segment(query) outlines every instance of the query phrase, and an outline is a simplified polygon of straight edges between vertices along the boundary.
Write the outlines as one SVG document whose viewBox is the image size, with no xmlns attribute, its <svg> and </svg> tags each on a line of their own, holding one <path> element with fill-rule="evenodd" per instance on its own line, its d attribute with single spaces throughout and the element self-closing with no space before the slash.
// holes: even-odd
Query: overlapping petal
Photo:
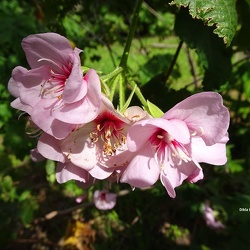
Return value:
<svg viewBox="0 0 250 250">
<path fill-rule="evenodd" d="M 150 145 L 147 145 L 147 146 L 138 151 L 128 166 L 125 170 L 120 180 L 122 182 L 127 183 L 134 187 L 143 188 L 151 186 L 158 180 L 160 172 L 160 168 L 159 164 L 155 161 L 154 157 L 154 153 L 150 147 Z"/>
<path fill-rule="evenodd" d="M 170 120 L 171 119 L 178 119 L 184 121 L 192 132 L 195 133 L 201 137 L 207 145 L 212 145 L 220 141 L 227 131 L 229 126 L 229 111 L 223 104 L 222 96 L 215 92 L 202 92 L 204 93 L 195 94 L 187 98 L 176 105 L 171 109 L 164 114 L 163 118 Z"/>
</svg>

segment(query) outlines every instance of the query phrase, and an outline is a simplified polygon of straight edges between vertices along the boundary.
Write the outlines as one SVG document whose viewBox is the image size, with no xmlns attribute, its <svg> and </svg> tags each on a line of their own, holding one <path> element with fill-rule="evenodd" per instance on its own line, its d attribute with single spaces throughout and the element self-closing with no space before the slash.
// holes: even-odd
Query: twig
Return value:
<svg viewBox="0 0 250 250">
<path fill-rule="evenodd" d="M 167 29 L 169 29 L 173 34 L 173 31 L 169 25 L 165 18 L 156 11 L 149 5 L 145 2 L 144 1 L 142 6 L 148 10 L 148 11 L 160 20 L 165 24 Z"/>
<path fill-rule="evenodd" d="M 167 82 L 171 74 L 173 69 L 176 62 L 182 46 L 183 45 L 183 41 L 182 40 L 180 41 L 174 56 L 172 60 L 169 68 L 165 76 L 165 82 Z"/>
<path fill-rule="evenodd" d="M 190 70 L 193 77 L 193 82 L 196 90 L 198 89 L 197 78 L 194 64 L 193 60 L 190 54 L 190 51 L 188 47 L 186 47 L 186 49 L 188 60 L 190 66 Z"/>
</svg>

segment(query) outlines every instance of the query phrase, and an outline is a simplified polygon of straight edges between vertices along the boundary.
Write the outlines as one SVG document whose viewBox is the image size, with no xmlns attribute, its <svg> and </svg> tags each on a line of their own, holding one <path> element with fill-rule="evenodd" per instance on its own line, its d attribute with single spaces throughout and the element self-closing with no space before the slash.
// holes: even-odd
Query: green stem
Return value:
<svg viewBox="0 0 250 250">
<path fill-rule="evenodd" d="M 127 74 L 127 78 L 129 82 L 132 86 L 134 89 L 135 87 L 135 93 L 138 98 L 143 106 L 144 106 L 145 110 L 149 111 L 147 102 L 140 90 L 140 89 L 130 75 Z"/>
<path fill-rule="evenodd" d="M 120 67 L 116 68 L 115 70 L 108 74 L 101 77 L 100 77 L 103 82 L 109 81 L 110 79 L 116 76 L 124 70 Z"/>
<path fill-rule="evenodd" d="M 119 109 L 121 110 L 125 103 L 125 88 L 124 84 L 125 78 L 121 75 L 119 75 Z"/>
<path fill-rule="evenodd" d="M 143 2 L 143 0 L 137 0 L 136 3 L 134 10 L 133 16 L 132 18 L 132 22 L 130 27 L 128 36 L 126 42 L 122 57 L 120 62 L 119 66 L 126 70 L 127 66 L 127 63 L 129 52 L 131 45 L 132 40 L 134 36 L 135 31 L 140 9 Z"/>
</svg>

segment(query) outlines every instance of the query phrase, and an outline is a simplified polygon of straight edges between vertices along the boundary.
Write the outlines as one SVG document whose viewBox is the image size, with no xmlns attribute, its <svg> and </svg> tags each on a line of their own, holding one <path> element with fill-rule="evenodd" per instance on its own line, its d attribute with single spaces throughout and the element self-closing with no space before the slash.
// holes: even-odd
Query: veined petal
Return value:
<svg viewBox="0 0 250 250">
<path fill-rule="evenodd" d="M 151 186 L 158 180 L 160 172 L 160 167 L 156 162 L 154 159 L 154 153 L 150 147 L 150 146 L 141 149 L 133 159 L 125 170 L 121 177 L 120 182 L 127 183 L 134 187 L 142 188 Z"/>
<path fill-rule="evenodd" d="M 223 106 L 223 102 L 222 98 L 218 93 L 212 92 L 205 92 L 193 95 L 192 95 L 176 105 L 162 116 L 166 119 L 178 119 L 184 121 L 192 132 L 195 133 L 202 138 L 207 145 L 211 145 L 219 142 L 226 133 L 229 125 L 229 112 L 227 108 Z"/>
</svg>

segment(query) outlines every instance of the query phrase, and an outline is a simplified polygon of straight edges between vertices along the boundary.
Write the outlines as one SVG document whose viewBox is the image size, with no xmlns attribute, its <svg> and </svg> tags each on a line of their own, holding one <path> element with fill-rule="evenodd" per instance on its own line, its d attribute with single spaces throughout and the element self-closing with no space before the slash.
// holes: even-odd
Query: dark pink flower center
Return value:
<svg viewBox="0 0 250 250">
<path fill-rule="evenodd" d="M 92 142 L 96 143 L 100 138 L 101 143 L 103 143 L 103 151 L 105 155 L 109 155 L 109 156 L 113 155 L 116 151 L 116 149 L 123 145 L 126 141 L 126 137 L 122 131 L 123 131 L 125 123 L 114 115 L 114 114 L 108 111 L 105 111 L 95 119 L 95 121 L 96 127 L 94 131 L 90 133 L 90 137 L 92 141 Z"/>
<path fill-rule="evenodd" d="M 179 165 L 183 162 L 181 161 L 187 162 L 192 160 L 189 156 L 189 154 L 183 145 L 177 141 L 168 133 L 164 130 L 162 129 L 158 129 L 150 138 L 149 140 L 152 146 L 155 151 L 155 155 L 158 162 L 163 166 L 166 161 L 172 165 L 172 166 L 176 164 L 173 163 L 177 161 L 175 160 L 178 160 L 178 165 Z"/>
<path fill-rule="evenodd" d="M 106 201 L 106 194 L 107 193 L 103 192 L 101 194 L 100 192 L 99 199 L 102 201 Z"/>
<path fill-rule="evenodd" d="M 54 69 L 50 69 L 50 78 L 43 83 L 41 91 L 42 96 L 46 98 L 49 94 L 52 98 L 56 97 L 60 100 L 62 96 L 61 96 L 67 81 L 71 72 L 73 66 L 71 61 L 69 61 L 68 65 L 63 65 L 61 66 L 50 60 L 44 58 L 40 60 L 45 60 L 50 62 L 51 63 L 55 66 Z"/>
</svg>

